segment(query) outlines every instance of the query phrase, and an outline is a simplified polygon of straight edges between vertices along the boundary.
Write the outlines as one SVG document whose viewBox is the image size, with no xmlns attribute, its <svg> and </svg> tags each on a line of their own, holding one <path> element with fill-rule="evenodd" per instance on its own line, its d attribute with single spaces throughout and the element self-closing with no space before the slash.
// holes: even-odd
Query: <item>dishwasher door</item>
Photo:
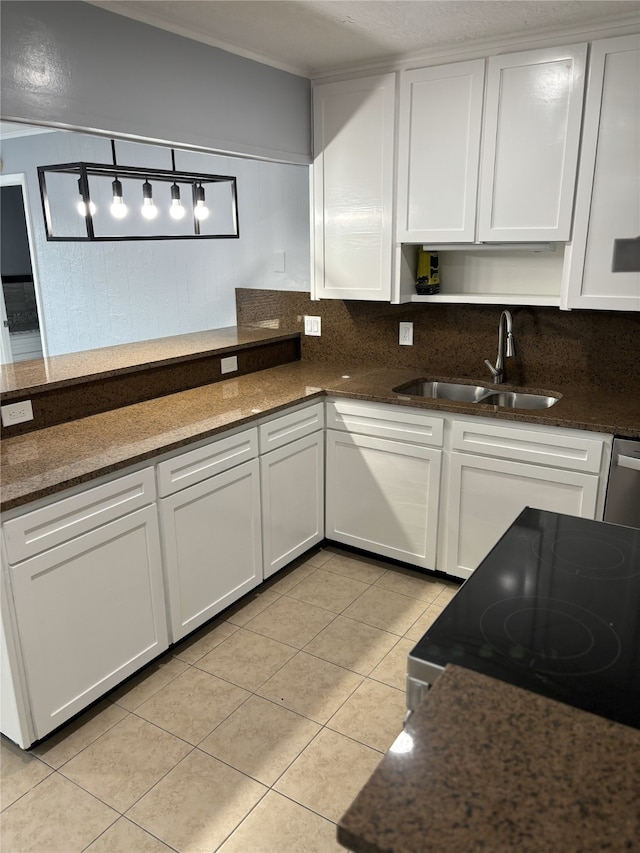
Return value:
<svg viewBox="0 0 640 853">
<path fill-rule="evenodd" d="M 604 512 L 604 521 L 632 527 L 640 528 L 640 440 L 614 439 L 610 473 Z"/>
</svg>

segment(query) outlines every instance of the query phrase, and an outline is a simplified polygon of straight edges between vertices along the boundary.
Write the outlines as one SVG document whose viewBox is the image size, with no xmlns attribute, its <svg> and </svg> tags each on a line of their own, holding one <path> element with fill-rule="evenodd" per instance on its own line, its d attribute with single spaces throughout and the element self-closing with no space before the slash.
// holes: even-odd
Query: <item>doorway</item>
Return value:
<svg viewBox="0 0 640 853">
<path fill-rule="evenodd" d="M 0 234 L 2 293 L 3 298 L 0 302 L 0 326 L 1 362 L 8 363 L 43 357 L 46 353 L 46 347 L 40 307 L 40 295 L 34 253 L 25 174 L 0 176 Z"/>
</svg>

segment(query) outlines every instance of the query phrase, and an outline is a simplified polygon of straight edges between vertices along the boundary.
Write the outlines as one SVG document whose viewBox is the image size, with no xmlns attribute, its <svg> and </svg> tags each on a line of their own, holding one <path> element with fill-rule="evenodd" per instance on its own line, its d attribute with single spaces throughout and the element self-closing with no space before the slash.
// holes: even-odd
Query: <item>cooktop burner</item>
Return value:
<svg viewBox="0 0 640 853">
<path fill-rule="evenodd" d="M 480 617 L 480 629 L 488 647 L 542 673 L 554 673 L 566 675 L 583 675 L 601 671 L 614 664 L 621 652 L 620 640 L 614 629 L 594 613 L 570 602 L 531 597 L 516 597 L 502 600 L 488 607 Z"/>
<path fill-rule="evenodd" d="M 625 724 L 640 728 L 640 530 L 528 508 L 524 510 L 411 652 L 410 660 L 442 667 L 451 661 Z"/>
<path fill-rule="evenodd" d="M 621 542 L 619 534 L 615 536 L 603 531 L 597 535 L 569 528 L 560 535 L 555 531 L 542 532 L 532 543 L 533 551 L 542 561 L 555 568 L 578 575 L 606 580 L 613 580 L 631 576 L 640 573 L 640 565 L 634 563 L 631 553 L 632 547 L 629 542 Z"/>
</svg>

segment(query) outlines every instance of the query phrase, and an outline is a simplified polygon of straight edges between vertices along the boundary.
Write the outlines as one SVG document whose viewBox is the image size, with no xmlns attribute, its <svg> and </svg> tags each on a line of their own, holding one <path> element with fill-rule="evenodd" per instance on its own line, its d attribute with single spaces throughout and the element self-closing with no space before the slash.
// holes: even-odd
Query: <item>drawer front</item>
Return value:
<svg viewBox="0 0 640 853">
<path fill-rule="evenodd" d="M 336 400 L 327 402 L 327 428 L 423 445 L 443 446 L 443 428 L 444 420 L 422 411 L 403 407 L 391 406 L 381 406 L 344 400 Z"/>
<path fill-rule="evenodd" d="M 296 439 L 301 438 L 319 430 L 324 427 L 324 409 L 322 401 L 313 405 L 299 409 L 272 420 L 259 426 L 259 445 L 261 454 L 265 453 L 283 446 Z"/>
<path fill-rule="evenodd" d="M 8 559 L 10 563 L 14 564 L 65 542 L 154 502 L 156 494 L 153 468 L 149 467 L 79 493 L 23 515 L 6 522 L 3 527 Z"/>
<path fill-rule="evenodd" d="M 220 473 L 258 456 L 257 428 L 252 428 L 227 437 L 216 440 L 205 446 L 184 453 L 158 465 L 158 489 L 160 497 L 165 497 Z"/>
<path fill-rule="evenodd" d="M 577 434 L 501 426 L 492 423 L 468 422 L 454 421 L 452 425 L 452 449 L 481 455 L 528 462 L 589 473 L 599 473 L 606 439 L 591 438 Z"/>
</svg>

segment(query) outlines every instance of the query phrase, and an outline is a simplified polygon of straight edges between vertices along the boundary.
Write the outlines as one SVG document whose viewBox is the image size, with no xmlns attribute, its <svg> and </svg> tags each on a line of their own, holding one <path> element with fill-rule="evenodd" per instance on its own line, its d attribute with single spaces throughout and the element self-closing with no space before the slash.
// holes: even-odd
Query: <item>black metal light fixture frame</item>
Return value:
<svg viewBox="0 0 640 853">
<path fill-rule="evenodd" d="M 37 167 L 38 176 L 47 240 L 65 242 L 161 240 L 206 239 L 233 239 L 239 237 L 239 231 L 237 201 L 237 186 L 235 177 L 189 172 L 175 171 L 175 150 L 171 149 L 173 169 L 167 170 L 143 167 L 116 165 L 115 144 L 111 139 L 113 158 L 113 165 L 83 162 L 61 164 Z M 185 185 L 191 187 L 194 211 L 196 207 L 197 189 L 208 184 L 226 183 L 230 185 L 232 232 L 223 234 L 202 234 L 200 221 L 194 214 L 193 219 L 193 234 L 184 234 L 96 236 L 94 229 L 93 217 L 90 210 L 89 176 L 109 177 L 118 181 L 121 177 L 144 181 L 152 180 Z M 46 173 L 64 173 L 78 176 L 78 187 L 85 206 L 86 236 L 56 236 L 53 232 L 53 225 L 46 183 Z"/>
</svg>

